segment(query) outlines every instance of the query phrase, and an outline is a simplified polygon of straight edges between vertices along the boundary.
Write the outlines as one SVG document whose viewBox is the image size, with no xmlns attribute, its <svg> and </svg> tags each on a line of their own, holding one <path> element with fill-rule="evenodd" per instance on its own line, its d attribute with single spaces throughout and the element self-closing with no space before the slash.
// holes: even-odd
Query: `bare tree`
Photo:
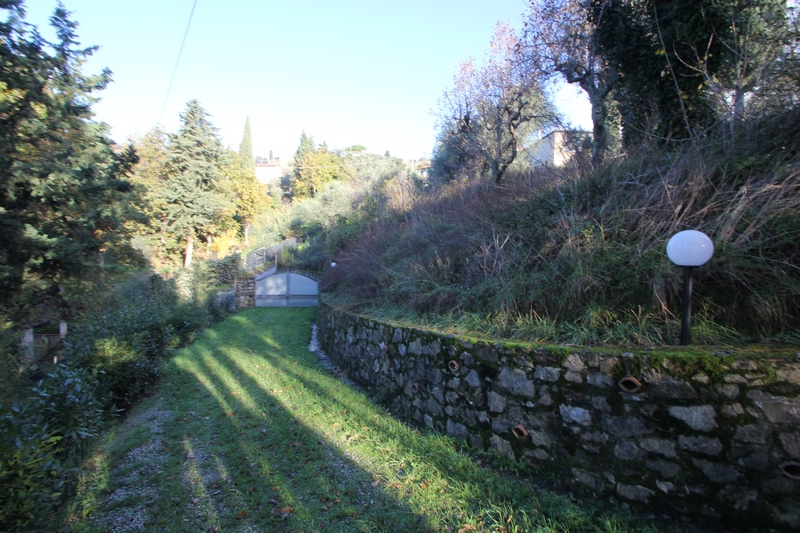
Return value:
<svg viewBox="0 0 800 533">
<path fill-rule="evenodd" d="M 462 63 L 454 80 L 454 86 L 444 94 L 441 100 L 440 129 L 447 134 L 460 150 L 467 154 L 481 156 L 491 171 L 493 181 L 498 184 L 517 156 L 519 147 L 526 133 L 535 127 L 542 127 L 554 121 L 555 111 L 546 98 L 539 82 L 538 72 L 524 67 L 518 55 L 520 48 L 519 41 L 513 29 L 505 22 L 497 23 L 485 64 L 478 68 L 472 59 Z"/>
<path fill-rule="evenodd" d="M 604 3 L 587 0 L 531 0 L 531 6 L 525 26 L 521 46 L 521 54 L 527 67 L 546 79 L 559 75 L 570 84 L 576 84 L 587 94 L 592 108 L 593 138 L 592 160 L 596 167 L 604 158 L 608 146 L 607 123 L 609 111 L 607 99 L 613 87 L 613 77 L 610 70 L 605 67 L 600 46 L 594 31 L 602 19 Z"/>
</svg>

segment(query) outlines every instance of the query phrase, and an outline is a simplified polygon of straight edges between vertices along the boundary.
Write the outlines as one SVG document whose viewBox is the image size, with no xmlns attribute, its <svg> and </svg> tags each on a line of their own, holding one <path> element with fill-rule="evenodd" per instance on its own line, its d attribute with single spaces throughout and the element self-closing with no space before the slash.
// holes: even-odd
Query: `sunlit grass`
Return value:
<svg viewBox="0 0 800 533">
<path fill-rule="evenodd" d="M 534 480 L 499 471 L 460 451 L 459 444 L 445 436 L 421 431 L 396 420 L 389 413 L 324 371 L 308 347 L 313 310 L 282 309 L 241 312 L 219 325 L 193 345 L 179 352 L 167 367 L 161 387 L 133 416 L 139 428 L 124 426 L 103 443 L 93 458 L 94 475 L 86 476 L 67 527 L 73 531 L 107 531 L 109 511 L 141 521 L 147 530 L 173 531 L 638 531 L 655 529 L 625 514 L 609 514 L 588 503 L 534 488 Z M 145 484 L 153 490 L 130 500 L 117 499 L 131 483 Z M 149 410 L 164 414 L 157 425 L 143 424 Z M 141 452 L 148 449 L 156 458 Z"/>
</svg>

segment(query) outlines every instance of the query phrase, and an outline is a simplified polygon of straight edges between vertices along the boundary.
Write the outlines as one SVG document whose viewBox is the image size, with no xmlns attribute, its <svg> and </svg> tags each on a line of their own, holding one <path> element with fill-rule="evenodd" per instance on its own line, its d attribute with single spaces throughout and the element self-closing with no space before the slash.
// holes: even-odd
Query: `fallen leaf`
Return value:
<svg viewBox="0 0 800 533">
<path fill-rule="evenodd" d="M 287 506 L 282 507 L 276 507 L 271 511 L 273 515 L 279 516 L 283 518 L 287 518 L 294 512 L 294 508 Z"/>
<path fill-rule="evenodd" d="M 247 516 L 247 512 L 244 510 L 243 510 L 236 514 L 237 519 L 242 519 L 246 517 Z"/>
</svg>

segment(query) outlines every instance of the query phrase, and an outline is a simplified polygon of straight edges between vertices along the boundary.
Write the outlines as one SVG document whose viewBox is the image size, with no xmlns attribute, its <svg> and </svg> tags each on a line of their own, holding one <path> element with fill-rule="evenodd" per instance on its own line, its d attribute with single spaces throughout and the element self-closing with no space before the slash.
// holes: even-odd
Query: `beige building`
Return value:
<svg viewBox="0 0 800 533">
<path fill-rule="evenodd" d="M 258 158 L 255 164 L 256 178 L 261 182 L 265 184 L 278 180 L 287 172 L 289 171 L 289 167 L 292 163 L 292 158 L 288 157 L 283 158 L 279 157 L 276 157 L 270 160 Z"/>
<path fill-rule="evenodd" d="M 561 167 L 567 164 L 577 153 L 586 149 L 591 150 L 591 133 L 583 131 L 570 131 L 556 130 L 543 137 L 531 145 L 527 150 L 530 160 L 534 167 Z"/>
</svg>

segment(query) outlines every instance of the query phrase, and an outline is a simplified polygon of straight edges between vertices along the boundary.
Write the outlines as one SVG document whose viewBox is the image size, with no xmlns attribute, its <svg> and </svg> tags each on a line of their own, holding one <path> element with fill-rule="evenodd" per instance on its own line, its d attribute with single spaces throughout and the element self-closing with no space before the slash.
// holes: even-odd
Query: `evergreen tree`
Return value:
<svg viewBox="0 0 800 533">
<path fill-rule="evenodd" d="M 224 194 L 225 186 L 221 170 L 222 164 L 223 148 L 216 129 L 208 119 L 208 115 L 196 99 L 188 102 L 186 110 L 180 114 L 182 125 L 177 135 L 171 135 L 165 166 L 167 180 L 161 192 L 161 198 L 164 204 L 164 215 L 167 231 L 173 234 L 184 243 L 184 266 L 191 265 L 195 238 L 199 236 L 210 236 L 229 206 Z"/>
<path fill-rule="evenodd" d="M 94 52 L 94 48 L 79 48 L 75 31 L 77 24 L 70 20 L 68 12 L 59 4 L 51 19 L 57 38 L 53 43 L 48 42 L 25 20 L 22 0 L 8 0 L 0 3 L 0 55 L 2 62 L 0 73 L 0 311 L 17 324 L 34 321 L 38 315 L 66 315 L 71 290 L 82 290 L 80 285 L 102 280 L 107 256 L 128 257 L 128 235 L 123 221 L 135 215 L 131 210 L 131 184 L 126 178 L 136 160 L 132 147 L 115 154 L 105 126 L 92 121 L 93 92 L 104 88 L 111 79 L 108 69 L 96 76 L 86 76 L 79 71 L 81 63 Z"/>
<path fill-rule="evenodd" d="M 232 174 L 234 191 L 236 196 L 236 215 L 241 222 L 245 246 L 249 245 L 249 230 L 255 216 L 264 211 L 270 202 L 265 191 L 265 186 L 256 177 L 250 130 L 250 122 L 247 118 L 238 156 L 239 168 Z"/>
<path fill-rule="evenodd" d="M 250 121 L 248 116 L 246 120 L 243 136 L 239 149 L 239 162 L 242 169 L 248 171 L 252 170 L 252 173 L 255 174 L 255 162 L 252 145 Z"/>
<path fill-rule="evenodd" d="M 305 166 L 305 157 L 314 152 L 316 148 L 312 137 L 306 135 L 305 130 L 301 134 L 300 143 L 295 153 L 294 160 L 294 171 L 293 173 L 295 180 L 300 179 L 300 170 Z"/>
</svg>

